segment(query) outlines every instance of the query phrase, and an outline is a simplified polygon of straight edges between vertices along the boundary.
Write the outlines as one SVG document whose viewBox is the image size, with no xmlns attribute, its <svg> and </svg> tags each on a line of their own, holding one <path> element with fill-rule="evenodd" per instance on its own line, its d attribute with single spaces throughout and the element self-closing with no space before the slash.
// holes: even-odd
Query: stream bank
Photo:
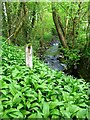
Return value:
<svg viewBox="0 0 90 120">
<path fill-rule="evenodd" d="M 85 79 L 88 83 L 88 80 L 90 83 L 90 58 L 83 57 L 82 56 L 78 62 L 79 64 L 72 63 L 74 64 L 68 67 L 68 64 L 64 64 L 63 61 L 65 59 L 63 54 L 61 53 L 60 52 L 59 48 L 60 42 L 58 38 L 56 39 L 55 37 L 48 45 L 47 44 L 45 48 L 47 49 L 42 49 L 42 47 L 39 53 L 40 54 L 39 58 L 47 64 L 50 68 L 55 70 L 62 71 L 66 74 L 68 75 L 72 75 L 74 77 L 79 78 L 77 79 L 81 78 Z"/>
</svg>

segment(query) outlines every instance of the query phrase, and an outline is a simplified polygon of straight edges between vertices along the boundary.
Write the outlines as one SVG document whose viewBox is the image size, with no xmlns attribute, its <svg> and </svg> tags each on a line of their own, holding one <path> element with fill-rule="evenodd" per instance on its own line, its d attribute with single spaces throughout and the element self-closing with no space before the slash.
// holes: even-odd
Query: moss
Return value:
<svg viewBox="0 0 90 120">
<path fill-rule="evenodd" d="M 33 45 L 31 43 L 27 43 L 29 44 L 27 44 L 25 45 L 29 47 Z"/>
</svg>

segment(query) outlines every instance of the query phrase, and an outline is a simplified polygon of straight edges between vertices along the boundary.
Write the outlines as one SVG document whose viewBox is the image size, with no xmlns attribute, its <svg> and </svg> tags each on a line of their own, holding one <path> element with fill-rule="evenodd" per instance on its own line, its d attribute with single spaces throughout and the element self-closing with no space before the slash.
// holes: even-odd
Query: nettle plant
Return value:
<svg viewBox="0 0 90 120">
<path fill-rule="evenodd" d="M 40 61 L 34 55 L 33 58 L 33 69 L 29 69 L 31 68 L 25 66 L 25 58 L 24 49 L 16 46 L 6 44 L 5 42 L 2 42 L 2 74 L 0 84 L 1 84 L 0 89 L 1 87 L 0 106 L 0 118 L 78 118 L 76 119 L 83 118 L 88 118 L 88 110 L 89 98 L 87 93 L 88 91 L 88 83 L 81 79 L 76 79 L 71 76 L 67 76 L 63 73 L 58 71 L 51 70 L 50 68 Z"/>
</svg>

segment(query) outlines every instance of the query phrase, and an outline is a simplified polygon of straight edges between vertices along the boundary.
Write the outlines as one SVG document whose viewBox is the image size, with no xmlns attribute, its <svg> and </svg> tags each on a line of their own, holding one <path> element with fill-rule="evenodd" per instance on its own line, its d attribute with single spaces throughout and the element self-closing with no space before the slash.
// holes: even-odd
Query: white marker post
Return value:
<svg viewBox="0 0 90 120">
<path fill-rule="evenodd" d="M 30 67 L 32 69 L 33 66 L 32 61 L 32 45 L 31 44 L 27 44 L 26 47 L 26 66 Z"/>
</svg>

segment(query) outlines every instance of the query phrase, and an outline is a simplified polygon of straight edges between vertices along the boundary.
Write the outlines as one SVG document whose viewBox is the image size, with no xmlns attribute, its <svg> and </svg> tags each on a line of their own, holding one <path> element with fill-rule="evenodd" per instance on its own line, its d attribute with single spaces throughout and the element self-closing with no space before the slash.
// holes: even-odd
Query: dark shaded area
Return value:
<svg viewBox="0 0 90 120">
<path fill-rule="evenodd" d="M 64 71 L 67 75 L 72 75 L 74 77 L 78 78 L 79 80 L 80 76 L 78 70 L 78 65 L 72 65 L 72 67 L 71 65 L 69 69 L 68 67 L 68 69 Z"/>
<path fill-rule="evenodd" d="M 90 57 L 83 56 L 80 61 L 78 68 L 78 72 L 81 78 L 83 78 L 88 82 L 90 82 Z"/>
</svg>

